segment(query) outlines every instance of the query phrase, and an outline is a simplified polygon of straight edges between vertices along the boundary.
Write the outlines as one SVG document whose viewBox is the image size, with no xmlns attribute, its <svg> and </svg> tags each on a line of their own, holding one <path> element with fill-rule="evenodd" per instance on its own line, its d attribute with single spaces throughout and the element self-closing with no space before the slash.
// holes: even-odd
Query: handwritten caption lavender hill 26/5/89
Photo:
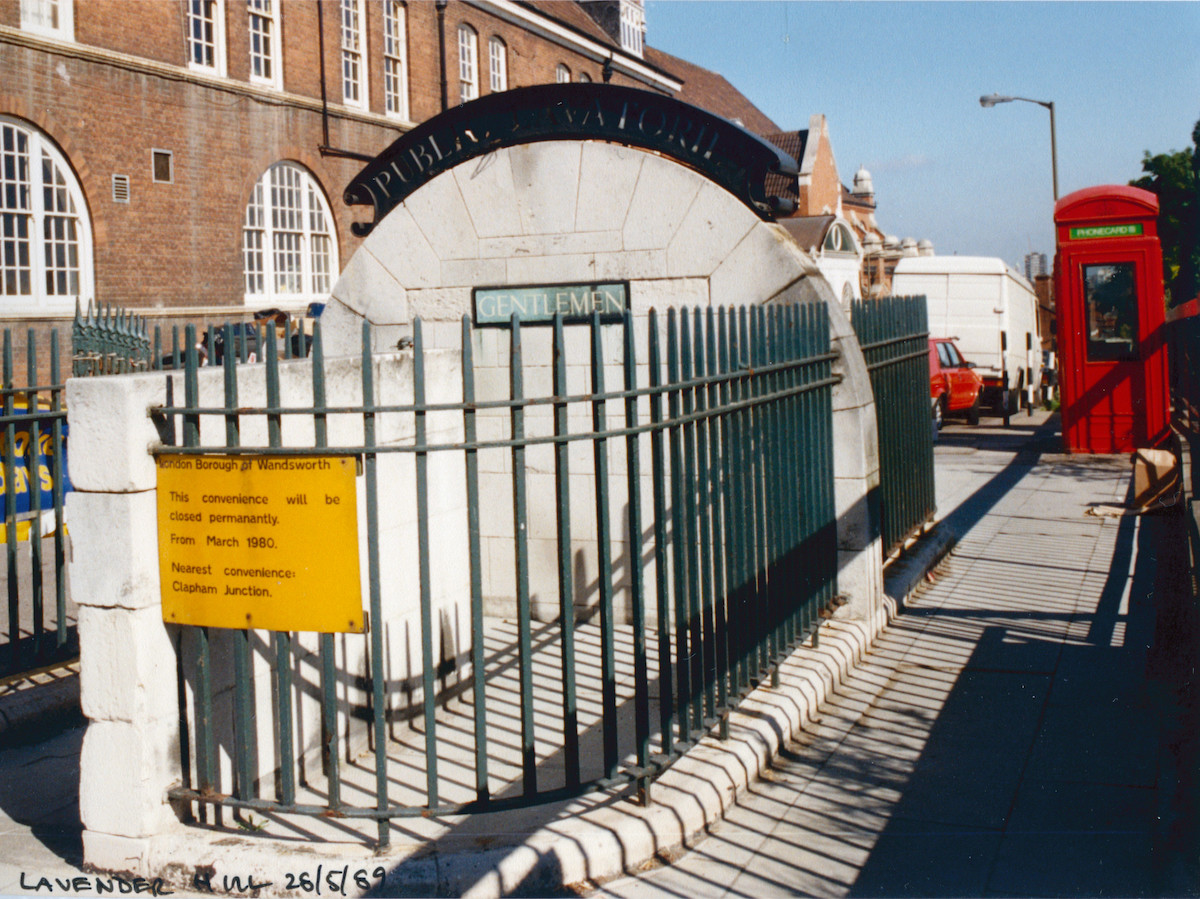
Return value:
<svg viewBox="0 0 1200 899">
<path fill-rule="evenodd" d="M 327 867 L 322 864 L 313 872 L 306 871 L 285 873 L 282 882 L 266 881 L 250 876 L 219 874 L 211 867 L 197 868 L 190 879 L 189 891 L 227 895 L 254 895 L 271 887 L 288 894 L 302 893 L 316 895 L 348 896 L 378 887 L 385 879 L 386 869 L 379 865 L 372 869 L 352 867 L 348 865 Z M 114 875 L 80 875 L 67 878 L 49 877 L 21 872 L 19 882 L 22 889 L 32 893 L 104 895 L 110 893 L 121 895 L 146 894 L 154 896 L 174 895 L 174 891 L 160 878 L 123 877 Z"/>
</svg>

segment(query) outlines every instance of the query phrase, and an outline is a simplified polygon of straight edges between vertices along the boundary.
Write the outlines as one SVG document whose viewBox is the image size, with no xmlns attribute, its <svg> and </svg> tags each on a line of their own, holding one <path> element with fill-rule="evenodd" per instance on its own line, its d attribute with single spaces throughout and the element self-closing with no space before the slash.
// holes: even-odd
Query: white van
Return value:
<svg viewBox="0 0 1200 899">
<path fill-rule="evenodd" d="M 930 336 L 954 338 L 965 359 L 974 364 L 984 383 L 980 402 L 1000 415 L 1007 401 L 1009 412 L 1015 412 L 1022 396 L 1031 404 L 1037 401 L 1035 390 L 1040 384 L 1041 337 L 1039 332 L 1036 295 L 1028 281 L 999 258 L 955 256 L 902 257 L 895 270 L 891 287 L 893 295 L 924 295 L 927 299 Z"/>
</svg>

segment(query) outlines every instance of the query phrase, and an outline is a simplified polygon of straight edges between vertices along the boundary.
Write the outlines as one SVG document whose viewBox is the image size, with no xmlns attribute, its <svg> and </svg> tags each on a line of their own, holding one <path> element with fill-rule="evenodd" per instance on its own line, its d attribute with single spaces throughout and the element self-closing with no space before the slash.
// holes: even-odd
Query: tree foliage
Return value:
<svg viewBox="0 0 1200 899">
<path fill-rule="evenodd" d="M 1134 186 L 1151 191 L 1158 196 L 1160 207 L 1158 230 L 1163 252 L 1163 266 L 1168 306 L 1178 305 L 1200 294 L 1200 119 L 1193 129 L 1191 147 L 1183 151 L 1155 154 L 1146 151 L 1142 163 L 1143 176 L 1129 183 Z"/>
</svg>

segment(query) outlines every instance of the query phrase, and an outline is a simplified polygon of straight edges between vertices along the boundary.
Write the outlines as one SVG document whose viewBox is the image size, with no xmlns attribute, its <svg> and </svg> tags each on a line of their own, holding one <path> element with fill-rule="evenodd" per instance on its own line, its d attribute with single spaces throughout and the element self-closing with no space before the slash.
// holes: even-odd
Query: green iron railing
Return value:
<svg viewBox="0 0 1200 899">
<path fill-rule="evenodd" d="M 591 391 L 568 394 L 566 328 L 560 318 L 547 330 L 510 323 L 508 399 L 479 401 L 472 324 L 462 320 L 461 402 L 429 403 L 422 322 L 413 321 L 413 403 L 378 404 L 368 326 L 363 332 L 361 404 L 328 406 L 320 328 L 313 335 L 311 405 L 281 406 L 279 354 L 271 332 L 265 342 L 265 406 L 241 405 L 236 357 L 224 357 L 224 404 L 201 407 L 195 332 L 184 341 L 184 400 L 153 410 L 167 454 L 340 454 L 360 457 L 365 482 L 368 637 L 338 636 L 369 641 L 367 675 L 338 669 L 333 636 L 319 636 L 319 682 L 296 683 L 301 635 L 260 632 L 197 627 L 179 629 L 180 670 L 192 697 L 180 692 L 184 782 L 168 794 L 204 813 L 206 807 L 377 821 L 377 845 L 388 844 L 390 818 L 458 814 L 537 804 L 631 783 L 648 803 L 652 779 L 714 727 L 725 737 L 728 713 L 758 683 L 778 677 L 778 666 L 817 626 L 835 600 L 837 551 L 832 452 L 832 361 L 825 307 L 805 306 L 700 310 L 606 325 L 590 321 Z M 467 502 L 462 564 L 470 570 L 470 678 L 457 695 L 472 708 L 453 729 L 441 723 L 430 585 L 430 457 L 446 452 L 461 457 Z M 385 659 L 382 591 L 380 554 L 393 552 L 379 532 L 380 502 L 412 502 L 416 514 L 418 567 L 403 586 L 419 600 L 421 680 L 413 710 L 425 749 L 394 760 Z M 481 585 L 480 496 L 479 456 L 502 452 L 509 458 L 516 620 L 504 646 L 494 648 Z M 599 622 L 577 620 L 572 545 L 572 444 L 590 445 Z M 553 622 L 534 622 L 531 614 L 529 521 L 531 502 L 556 508 L 558 610 Z M 347 799 L 348 756 L 339 731 L 339 713 L 370 721 L 374 770 L 372 802 Z M 300 778 L 293 698 L 298 691 L 319 692 L 323 780 Z M 552 395 L 526 396 L 524 345 L 535 336 L 553 343 Z M 474 787 L 449 799 L 439 746 L 468 738 Z M 617 622 L 614 606 L 613 508 L 625 499 L 627 622 Z M 256 659 L 273 667 L 271 724 L 276 746 L 259 746 L 252 675 Z M 414 460 L 411 492 L 380 498 L 380 468 L 388 454 L 406 454 Z M 461 415 L 462 442 L 441 445 L 427 440 L 426 418 Z M 527 450 L 553 447 L 553 489 L 528 477 Z M 330 445 L 326 421 L 347 414 L 361 420 L 361 442 Z M 281 446 L 282 421 L 293 416 L 311 420 L 315 439 L 307 446 Z M 491 750 L 514 740 L 513 780 L 497 793 Z M 620 388 L 605 384 L 605 333 L 621 337 Z M 255 759 L 278 758 L 273 797 L 254 774 Z M 232 653 L 232 698 L 214 683 L 216 659 Z M 385 422 L 408 421 L 411 438 L 384 444 L 377 438 Z M 508 421 L 504 436 L 481 440 L 478 424 L 488 415 Z M 200 445 L 201 420 L 211 419 L 226 435 L 222 445 Z M 242 443 L 242 424 L 266 421 L 265 446 Z M 535 662 L 551 647 L 558 673 L 535 681 Z M 526 433 L 533 414 L 553 417 L 550 432 Z M 508 673 L 513 693 L 497 698 L 493 681 Z M 347 683 L 361 689 L 366 701 L 348 709 Z M 514 709 L 509 729 L 495 723 L 501 706 Z M 585 644 L 595 650 L 596 665 L 582 672 Z M 610 457 L 621 447 L 624 471 L 610 469 Z M 401 787 L 420 793 L 416 801 L 395 798 Z M 559 761 L 548 771 L 538 762 L 550 752 Z M 634 347 L 646 345 L 649 358 L 639 366 Z M 544 722 L 556 706 L 556 737 Z M 232 754 L 228 772 L 218 762 L 222 749 Z"/>
<path fill-rule="evenodd" d="M 924 296 L 856 301 L 852 307 L 852 322 L 866 361 L 874 395 L 879 449 L 881 530 L 885 557 L 897 549 L 915 532 L 931 520 L 936 510 L 933 457 L 927 312 Z"/>
<path fill-rule="evenodd" d="M 0 532 L 5 554 L 6 628 L 0 636 L 0 677 L 16 676 L 75 658 L 79 654 L 74 605 L 70 600 L 66 567 L 67 528 L 64 524 L 64 494 L 72 490 L 67 465 L 67 414 L 57 331 L 50 331 L 49 364 L 39 355 L 37 334 L 30 328 L 25 345 L 26 369 L 22 383 L 18 385 L 14 358 L 17 353 L 10 329 L 3 332 L 0 437 L 0 470 L 5 522 Z M 77 306 L 72 328 L 71 365 L 73 377 L 107 375 L 181 366 L 184 353 L 179 327 L 173 329 L 171 347 L 164 353 L 161 329 L 156 327 L 151 339 L 145 319 L 130 311 L 89 304 L 85 313 Z M 270 323 L 232 325 L 230 345 L 241 362 L 253 358 Z M 281 354 L 286 358 L 307 353 L 309 344 L 299 321 L 287 321 Z M 210 357 L 222 357 L 221 328 L 211 327 L 196 344 Z"/>
<path fill-rule="evenodd" d="M 114 311 L 109 304 L 102 308 L 89 301 L 86 312 L 82 312 L 77 302 L 72 329 L 72 372 L 75 377 L 116 374 L 149 370 L 153 365 L 151 346 L 144 319 L 131 311 L 118 309 Z"/>
<path fill-rule="evenodd" d="M 70 488 L 66 464 L 66 417 L 57 332 L 50 333 L 49 383 L 40 383 L 37 343 L 33 329 L 27 333 L 25 386 L 16 386 L 12 333 L 7 329 L 3 332 L 2 353 L 2 461 L 4 524 L 2 532 L 6 561 L 7 627 L 0 650 L 0 676 L 18 675 L 78 656 L 78 645 L 73 608 L 68 601 L 66 572 L 66 530 L 64 526 L 63 493 Z"/>
</svg>

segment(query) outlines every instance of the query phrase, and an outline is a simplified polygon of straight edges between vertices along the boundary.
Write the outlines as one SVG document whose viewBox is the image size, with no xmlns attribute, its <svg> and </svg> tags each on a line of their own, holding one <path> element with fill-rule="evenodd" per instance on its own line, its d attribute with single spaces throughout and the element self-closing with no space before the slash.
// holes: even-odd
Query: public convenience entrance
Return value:
<svg viewBox="0 0 1200 899">
<path fill-rule="evenodd" d="M 261 387 L 251 371 L 211 378 L 189 365 L 182 404 L 161 409 L 162 418 L 181 421 L 182 444 L 158 448 L 161 469 L 173 472 L 197 457 L 221 460 L 202 491 L 160 490 L 161 540 L 178 575 L 163 588 L 164 615 L 181 624 L 185 776 L 168 794 L 205 820 L 235 810 L 308 815 L 305 827 L 350 830 L 355 819 L 380 847 L 388 844 L 397 817 L 424 828 L 430 817 L 531 805 L 632 783 L 646 799 L 653 779 L 707 732 L 821 623 L 836 598 L 839 554 L 834 483 L 832 296 L 807 256 L 775 226 L 766 175 L 796 174 L 792 159 L 716 116 L 657 95 L 602 85 L 573 84 L 513 90 L 455 109 L 409 132 L 353 180 L 345 199 L 373 206 L 374 220 L 355 229 L 368 236 L 334 288 L 308 362 L 282 373 L 269 344 Z M 310 514 L 336 501 L 355 521 L 365 617 L 329 610 L 329 621 L 315 620 L 286 588 L 326 551 Z M 190 515 L 237 519 L 245 534 L 175 528 Z M 292 460 L 290 476 L 271 481 L 259 459 Z M 330 600 L 361 583 L 356 569 L 329 586 Z M 345 463 L 326 474 L 296 467 L 324 457 Z M 873 414 L 860 398 L 847 414 Z"/>
<path fill-rule="evenodd" d="M 1169 420 L 1166 347 L 1163 335 L 1164 309 L 1161 250 L 1157 234 L 1158 199 L 1153 193 L 1129 186 L 1103 186 L 1081 190 L 1061 199 L 1056 206 L 1055 219 L 1059 246 L 1055 266 L 1064 440 L 1070 452 L 1123 453 L 1158 444 L 1166 437 Z"/>
</svg>

